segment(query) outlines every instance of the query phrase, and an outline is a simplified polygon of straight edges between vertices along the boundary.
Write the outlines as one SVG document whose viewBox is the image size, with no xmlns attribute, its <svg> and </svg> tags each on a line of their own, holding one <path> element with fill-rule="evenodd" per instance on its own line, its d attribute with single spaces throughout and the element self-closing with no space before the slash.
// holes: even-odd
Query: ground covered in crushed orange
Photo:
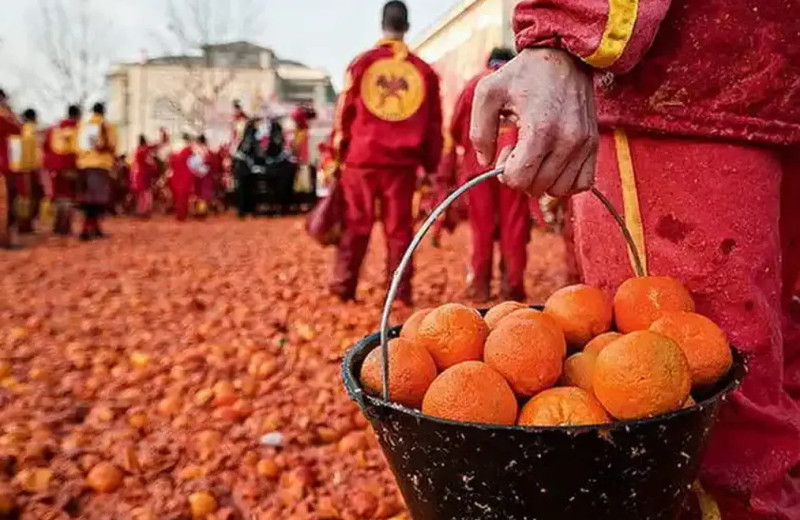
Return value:
<svg viewBox="0 0 800 520">
<path fill-rule="evenodd" d="M 333 251 L 319 247 L 304 235 L 302 217 L 240 221 L 222 216 L 208 221 L 179 224 L 165 217 L 146 222 L 123 219 L 108 221 L 109 240 L 87 244 L 43 236 L 29 237 L 27 250 L 0 255 L 0 518 L 177 520 L 192 518 L 189 497 L 198 492 L 191 501 L 212 511 L 210 519 L 340 519 L 405 518 L 402 501 L 369 426 L 342 389 L 339 366 L 343 353 L 360 337 L 376 329 L 384 291 L 383 239 L 377 227 L 363 274 L 358 303 L 341 304 L 326 293 Z M 427 241 L 416 257 L 416 306 L 420 308 L 463 299 L 469 232 L 464 224 L 436 250 Z M 531 242 L 527 283 L 531 302 L 542 302 L 552 291 L 566 283 L 561 238 L 535 231 Z M 91 469 L 111 462 L 123 476 L 121 482 L 86 482 Z M 260 437 L 277 431 L 283 436 L 281 448 L 262 445 Z M 411 311 L 400 308 L 393 317 L 400 323 Z"/>
</svg>

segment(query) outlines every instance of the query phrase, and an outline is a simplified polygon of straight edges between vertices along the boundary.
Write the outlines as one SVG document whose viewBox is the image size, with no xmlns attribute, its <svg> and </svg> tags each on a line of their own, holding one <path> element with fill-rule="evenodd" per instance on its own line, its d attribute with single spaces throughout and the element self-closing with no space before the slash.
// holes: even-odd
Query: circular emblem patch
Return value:
<svg viewBox="0 0 800 520">
<path fill-rule="evenodd" d="M 403 121 L 413 116 L 420 108 L 425 98 L 424 80 L 419 70 L 408 61 L 391 58 L 385 58 L 376 61 L 369 67 L 362 78 L 361 89 L 361 96 L 365 106 L 372 114 L 380 119 L 392 122 Z"/>
</svg>

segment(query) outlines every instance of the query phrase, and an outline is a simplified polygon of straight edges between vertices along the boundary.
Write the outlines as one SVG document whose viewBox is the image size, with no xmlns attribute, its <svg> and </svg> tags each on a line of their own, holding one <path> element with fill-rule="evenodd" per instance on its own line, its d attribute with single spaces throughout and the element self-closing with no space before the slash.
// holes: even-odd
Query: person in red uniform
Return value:
<svg viewBox="0 0 800 520">
<path fill-rule="evenodd" d="M 52 190 L 51 194 L 55 203 L 54 233 L 63 236 L 69 236 L 72 232 L 73 207 L 76 201 L 78 176 L 77 163 L 77 129 L 83 113 L 78 105 L 70 105 L 67 111 L 67 117 L 47 130 L 43 148 L 43 167 L 51 181 Z"/>
<path fill-rule="evenodd" d="M 131 167 L 131 190 L 136 202 L 136 215 L 143 218 L 149 218 L 152 213 L 153 199 L 153 194 L 152 189 L 157 173 L 157 165 L 155 156 L 158 146 L 149 144 L 144 135 L 140 135 L 138 145 L 135 151 Z"/>
<path fill-rule="evenodd" d="M 201 134 L 198 138 L 195 147 L 195 153 L 202 161 L 202 166 L 193 172 L 195 177 L 195 187 L 194 192 L 197 202 L 195 208 L 195 215 L 204 219 L 208 214 L 210 204 L 214 201 L 215 181 L 215 175 L 212 169 L 214 162 L 214 155 L 209 148 L 205 135 Z"/>
<path fill-rule="evenodd" d="M 34 109 L 30 108 L 24 111 L 22 115 L 22 128 L 18 138 L 12 138 L 11 149 L 19 148 L 19 159 L 10 161 L 10 166 L 16 182 L 16 195 L 15 199 L 16 225 L 18 232 L 26 234 L 33 233 L 34 229 L 33 223 L 38 203 L 36 187 L 42 164 L 42 157 L 38 135 L 38 115 Z"/>
<path fill-rule="evenodd" d="M 171 171 L 170 186 L 173 197 L 175 213 L 177 220 L 184 221 L 188 218 L 190 201 L 195 189 L 195 172 L 201 171 L 205 165 L 200 155 L 196 152 L 192 138 L 187 134 L 183 134 L 183 145 L 179 151 L 170 156 L 170 167 Z"/>
<path fill-rule="evenodd" d="M 0 175 L 4 180 L 0 190 L 0 218 L 5 220 L 0 228 L 0 247 L 8 249 L 18 249 L 19 245 L 15 220 L 14 202 L 16 191 L 15 180 L 11 171 L 9 154 L 10 150 L 9 141 L 12 136 L 19 135 L 22 129 L 22 124 L 10 107 L 6 93 L 0 89 Z"/>
<path fill-rule="evenodd" d="M 331 291 L 343 300 L 354 299 L 360 270 L 367 248 L 371 231 L 376 215 L 376 200 L 380 200 L 381 213 L 388 246 L 387 271 L 390 275 L 398 265 L 412 238 L 412 201 L 416 183 L 416 169 L 421 166 L 429 176 L 436 172 L 442 149 L 442 117 L 438 78 L 432 68 L 409 51 L 403 40 L 409 28 L 407 6 L 401 1 L 390 1 L 383 7 L 383 25 L 384 37 L 377 46 L 356 57 L 347 70 L 344 90 L 338 102 L 333 139 L 334 158 L 342 167 L 341 182 L 346 203 L 345 231 L 339 244 Z M 402 281 L 398 294 L 398 300 L 411 303 L 411 269 Z"/>
<path fill-rule="evenodd" d="M 468 214 L 472 236 L 470 280 L 467 296 L 477 302 L 487 302 L 491 296 L 490 286 L 492 277 L 494 242 L 499 237 L 501 255 L 504 268 L 500 291 L 502 299 L 523 301 L 525 297 L 524 274 L 527 263 L 527 246 L 530 236 L 531 218 L 528 197 L 523 193 L 503 185 L 497 179 L 492 179 L 475 187 L 468 192 Z M 468 81 L 457 100 L 452 118 L 450 131 L 455 145 L 463 150 L 462 171 L 462 183 L 484 172 L 488 168 L 478 163 L 477 156 L 469 138 L 471 114 L 475 90 L 479 81 L 502 67 L 514 57 L 512 49 L 496 48 L 491 53 L 485 70 Z M 516 122 L 504 120 L 498 131 L 497 152 L 516 143 L 517 133 Z M 448 177 L 455 179 L 455 171 Z"/>
<path fill-rule="evenodd" d="M 797 2 L 755 2 L 748 0 L 646 0 L 635 2 L 600 0 L 526 0 L 517 4 L 514 25 L 520 55 L 500 72 L 484 79 L 477 89 L 471 136 L 485 165 L 495 154 L 494 140 L 501 112 L 510 106 L 520 117 L 520 140 L 506 164 L 505 183 L 536 195 L 546 192 L 559 196 L 588 189 L 597 170 L 596 186 L 622 209 L 649 273 L 679 277 L 692 291 L 698 311 L 720 324 L 748 359 L 749 371 L 740 389 L 724 404 L 703 465 L 695 518 L 734 520 L 795 520 L 800 518 L 800 352 L 796 321 L 788 311 L 800 257 L 800 73 Z M 587 194 L 574 198 L 574 236 L 578 263 L 586 282 L 612 290 L 633 274 L 621 235 L 597 201 Z"/>
</svg>

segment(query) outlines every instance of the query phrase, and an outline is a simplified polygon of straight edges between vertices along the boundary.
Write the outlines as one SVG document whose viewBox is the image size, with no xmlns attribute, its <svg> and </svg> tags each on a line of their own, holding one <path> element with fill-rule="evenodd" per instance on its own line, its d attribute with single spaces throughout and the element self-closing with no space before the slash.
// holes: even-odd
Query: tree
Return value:
<svg viewBox="0 0 800 520">
<path fill-rule="evenodd" d="M 110 63 L 109 44 L 112 29 L 110 21 L 104 17 L 99 9 L 94 9 L 90 0 L 37 0 L 33 5 L 33 18 L 29 24 L 34 46 L 41 58 L 41 66 L 26 68 L 26 87 L 30 88 L 33 94 L 47 104 L 58 102 L 62 104 L 76 103 L 85 106 L 101 96 L 105 83 L 105 77 Z"/>
<path fill-rule="evenodd" d="M 165 42 L 164 47 L 171 55 L 161 60 L 168 63 L 181 65 L 184 69 L 183 82 L 177 82 L 173 93 L 160 99 L 160 103 L 168 105 L 174 117 L 198 131 L 205 127 L 211 109 L 215 106 L 235 77 L 237 64 L 242 55 L 228 56 L 228 65 L 220 68 L 214 60 L 214 54 L 208 51 L 216 44 L 248 41 L 256 38 L 259 33 L 265 0 L 231 0 L 224 2 L 213 0 L 167 0 L 166 5 L 166 27 L 161 39 Z"/>
</svg>

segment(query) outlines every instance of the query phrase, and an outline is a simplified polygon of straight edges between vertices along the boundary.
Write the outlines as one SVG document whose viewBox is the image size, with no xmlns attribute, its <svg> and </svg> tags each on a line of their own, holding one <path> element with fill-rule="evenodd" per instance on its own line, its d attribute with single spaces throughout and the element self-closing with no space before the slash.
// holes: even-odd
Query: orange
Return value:
<svg viewBox="0 0 800 520">
<path fill-rule="evenodd" d="M 724 331 L 708 318 L 695 313 L 678 311 L 666 313 L 651 325 L 650 330 L 664 335 L 676 341 L 687 357 L 691 369 L 693 386 L 698 387 L 713 385 L 728 373 L 733 363 L 731 349 L 727 336 Z"/>
<path fill-rule="evenodd" d="M 686 356 L 674 340 L 651 331 L 638 331 L 626 335 L 607 346 L 597 357 L 594 369 L 593 382 L 594 393 L 606 410 L 614 417 L 625 420 L 652 417 L 680 409 L 688 398 L 691 387 L 691 373 Z"/>
<path fill-rule="evenodd" d="M 439 369 L 445 369 L 461 362 L 482 359 L 484 344 L 489 332 L 488 327 L 482 317 L 476 310 L 460 304 L 451 303 L 440 306 L 426 315 L 417 329 L 416 341 L 429 351 Z"/>
<path fill-rule="evenodd" d="M 596 360 L 596 354 L 581 352 L 570 356 L 564 363 L 563 373 L 560 382 L 561 386 L 572 387 L 577 387 L 589 392 L 593 392 L 592 378 L 593 380 L 594 367 Z"/>
<path fill-rule="evenodd" d="M 697 405 L 697 402 L 693 399 L 694 398 L 690 395 L 687 400 L 684 404 L 682 408 L 685 409 L 691 408 Z"/>
<path fill-rule="evenodd" d="M 432 308 L 426 308 L 417 311 L 411 315 L 402 327 L 400 332 L 399 337 L 413 341 L 415 340 L 417 331 L 423 319 L 431 312 Z"/>
<path fill-rule="evenodd" d="M 514 311 L 502 319 L 498 325 L 504 325 L 516 320 L 531 321 L 538 323 L 543 323 L 558 331 L 562 339 L 564 336 L 563 332 L 555 319 L 538 310 L 530 308 L 526 308 Z M 564 340 L 564 355 L 566 355 L 566 340 Z"/>
<path fill-rule="evenodd" d="M 408 406 L 418 408 L 421 404 L 426 391 L 437 375 L 437 370 L 432 357 L 424 347 L 402 338 L 398 338 L 389 341 L 389 378 L 390 400 Z M 370 352 L 363 363 L 360 374 L 361 382 L 368 393 L 375 395 L 381 395 L 383 390 L 382 377 L 382 352 L 380 346 Z"/>
<path fill-rule="evenodd" d="M 673 278 L 664 276 L 649 276 L 628 279 L 620 285 L 614 298 L 614 313 L 618 331 L 626 333 L 638 330 L 645 330 L 665 312 L 676 311 L 694 312 L 694 303 L 688 289 L 677 280 Z"/>
<path fill-rule="evenodd" d="M 617 339 L 621 338 L 623 335 L 617 332 L 607 332 L 597 336 L 587 343 L 583 350 L 584 353 L 597 355 L 607 346 Z"/>
<path fill-rule="evenodd" d="M 560 387 L 546 390 L 536 395 L 523 407 L 519 417 L 518 424 L 522 426 L 574 426 L 608 424 L 611 419 L 596 398 L 583 389 L 574 387 Z"/>
<path fill-rule="evenodd" d="M 434 380 L 424 398 L 421 411 L 428 415 L 454 421 L 506 425 L 512 425 L 516 422 L 518 408 L 516 398 L 508 383 L 499 373 L 483 362 L 475 361 L 468 361 L 456 365 L 444 371 Z"/>
<path fill-rule="evenodd" d="M 490 330 L 494 330 L 501 320 L 511 313 L 518 310 L 529 308 L 525 305 L 515 301 L 507 301 L 496 305 L 489 310 L 485 315 L 484 318 Z"/>
<path fill-rule="evenodd" d="M 566 346 L 561 332 L 546 321 L 537 321 L 526 319 L 503 321 L 489 336 L 484 351 L 484 361 L 504 376 L 517 394 L 525 396 L 530 396 L 555 384 L 561 376 Z"/>
<path fill-rule="evenodd" d="M 546 302 L 544 310 L 545 314 L 554 318 L 564 332 L 567 342 L 572 345 L 582 346 L 599 334 L 608 331 L 611 327 L 613 314 L 612 303 L 602 290 L 583 284 L 579 284 L 562 288 L 553 293 Z"/>
</svg>

